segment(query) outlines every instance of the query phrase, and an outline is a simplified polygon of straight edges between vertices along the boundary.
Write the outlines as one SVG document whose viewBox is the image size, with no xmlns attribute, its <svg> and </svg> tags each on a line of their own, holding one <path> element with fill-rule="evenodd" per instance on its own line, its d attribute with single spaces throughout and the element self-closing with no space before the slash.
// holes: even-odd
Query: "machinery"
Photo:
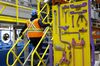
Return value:
<svg viewBox="0 0 100 66">
<path fill-rule="evenodd" d="M 42 0 L 37 0 L 37 4 L 38 18 L 41 18 L 42 22 L 51 24 L 52 27 L 46 27 L 45 31 L 44 29 L 44 34 L 39 42 L 35 48 L 31 46 L 30 41 L 31 40 L 28 40 L 27 36 L 26 36 L 28 28 L 24 31 L 22 35 L 17 38 L 16 34 L 18 34 L 17 30 L 22 28 L 21 27 L 21 26 L 26 23 L 26 19 L 28 19 L 30 12 L 33 9 L 19 5 L 19 1 L 17 0 L 15 1 L 16 5 L 9 3 L 1 1 L 0 2 L 1 5 L 4 5 L 1 10 L 0 12 L 2 13 L 6 7 L 7 6 L 13 7 L 16 8 L 16 12 L 13 18 L 11 17 L 4 16 L 0 16 L 0 20 L 6 22 L 4 21 L 8 21 L 11 24 L 13 24 L 13 34 L 14 34 L 12 38 L 13 38 L 11 47 L 7 53 L 6 60 L 6 62 L 7 66 L 34 66 L 34 57 L 35 53 L 38 57 L 38 59 L 37 66 L 94 66 L 94 60 L 95 62 L 94 55 L 94 44 L 92 37 L 91 22 L 90 7 L 91 1 L 89 0 L 52 0 L 52 5 L 50 0 L 44 3 L 44 1 Z M 24 17 L 19 14 L 22 9 L 28 10 L 28 17 L 21 18 L 19 17 Z M 37 52 L 37 48 L 38 48 L 42 41 L 43 41 L 42 47 L 43 52 L 39 53 Z M 4 36 L 0 36 L 4 38 L 4 40 L 1 39 L 2 41 L 7 40 L 6 42 L 8 42 L 12 39 L 6 38 L 6 40 Z M 6 33 L 3 32 L 4 35 L 6 35 L 6 37 L 10 37 L 7 35 L 11 34 L 11 31 Z M 22 44 L 18 43 L 22 40 L 21 39 L 24 35 L 24 41 L 23 39 Z M 18 48 L 18 44 L 20 47 L 22 48 Z M 11 58 L 11 57 L 13 57 L 12 61 Z"/>
<path fill-rule="evenodd" d="M 94 66 L 94 53 L 93 40 L 91 38 L 92 36 L 91 35 L 90 14 L 89 15 L 90 11 L 90 1 L 86 0 L 78 1 L 78 0 L 68 3 L 62 2 L 65 4 L 59 4 L 59 1 L 57 5 L 55 2 L 52 8 L 54 22 L 53 20 L 53 42 L 54 50 L 53 48 L 54 52 L 54 66 Z M 90 51 L 90 47 L 92 48 Z M 91 62 L 92 59 L 92 64 Z"/>
</svg>

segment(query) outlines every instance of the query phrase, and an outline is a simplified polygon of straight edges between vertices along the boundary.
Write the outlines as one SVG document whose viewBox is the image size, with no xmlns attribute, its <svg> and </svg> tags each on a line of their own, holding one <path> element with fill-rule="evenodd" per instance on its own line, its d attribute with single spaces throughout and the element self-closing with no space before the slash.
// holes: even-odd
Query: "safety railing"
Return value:
<svg viewBox="0 0 100 66">
<path fill-rule="evenodd" d="M 25 7 L 23 6 L 19 6 L 18 2 L 20 1 L 16 0 L 15 3 L 15 4 L 7 2 L 1 1 L 0 0 L 0 5 L 3 5 L 3 7 L 0 11 L 0 13 L 1 15 L 7 6 L 15 8 L 16 12 L 16 22 L 20 22 L 18 21 L 19 19 L 19 8 L 25 9 L 28 10 L 32 10 L 32 8 Z M 8 23 L 10 20 L 9 18 L 9 20 Z"/>
<path fill-rule="evenodd" d="M 9 51 L 7 55 L 7 58 L 6 61 L 8 66 L 14 66 L 17 63 L 17 60 L 23 66 L 23 64 L 20 59 L 19 59 L 22 54 L 24 51 L 29 44 L 30 41 L 29 41 L 25 44 L 24 48 L 22 50 L 18 56 L 15 53 L 13 50 L 15 48 L 18 42 L 20 41 L 21 38 L 22 38 L 22 36 L 27 32 L 28 28 L 23 33 L 18 39 Z M 34 50 L 31 55 L 31 66 L 33 66 L 33 61 L 34 60 L 33 57 L 34 57 L 34 53 L 36 53 L 40 60 L 38 64 L 38 66 L 41 64 L 41 61 L 43 63 L 44 66 L 46 66 L 46 64 L 44 63 L 43 59 L 46 54 L 47 50 L 49 49 L 49 44 L 45 50 L 45 52 L 43 53 L 42 57 L 40 57 L 39 53 L 37 52 L 37 50 L 42 41 L 42 42 L 48 31 L 50 27 L 47 27 L 44 33 L 44 34 Z M 43 23 L 46 23 L 44 22 L 46 18 L 48 18 L 49 12 L 51 11 L 49 10 L 49 5 L 46 2 L 45 5 L 42 8 L 41 10 L 39 10 L 40 9 L 40 7 L 38 7 L 38 16 L 41 16 L 41 13 L 44 12 L 45 7 L 47 7 L 47 12 L 46 15 L 44 19 L 42 19 L 42 21 Z M 9 57 L 11 52 L 14 56 L 16 58 L 12 64 L 9 64 Z M 10 4 L 9 3 L 1 2 L 0 3 L 2 3 L 7 5 L 10 5 L 10 6 L 16 7 L 16 10 L 18 10 L 19 7 L 21 7 L 21 6 L 18 6 L 18 0 L 16 0 L 17 3 L 16 3 L 16 5 Z M 16 13 L 16 21 L 18 21 L 18 11 L 17 11 L 17 13 Z M 26 62 L 28 59 L 23 60 Z M 48 19 L 49 24 L 50 23 Z M 22 7 L 23 9 L 24 7 Z M 38 3 L 39 4 L 39 3 Z M 38 5 L 39 6 L 39 5 Z M 40 18 L 40 17 L 39 17 Z"/>
<path fill-rule="evenodd" d="M 17 57 L 16 53 L 12 50 L 14 50 L 16 46 L 23 36 L 24 34 L 25 36 L 26 31 L 27 33 L 28 27 L 16 41 L 13 45 L 11 49 L 8 51 L 6 60 L 7 66 L 15 66 L 15 65 L 17 62 L 18 60 L 20 64 L 23 65 L 23 64 L 20 59 L 19 59 L 22 54 L 26 48 L 29 44 L 30 40 L 27 42 L 22 50 Z M 15 58 L 16 58 L 12 64 L 9 63 L 9 57 L 11 53 L 12 53 Z"/>
<path fill-rule="evenodd" d="M 40 66 L 41 62 L 43 63 L 43 66 L 46 66 L 46 63 L 44 61 L 44 59 L 43 59 L 46 54 L 48 49 L 49 49 L 49 43 L 45 50 L 42 56 L 42 58 L 37 51 L 37 50 L 39 47 L 41 43 L 45 37 L 50 28 L 51 27 L 47 27 L 44 33 L 44 34 L 37 45 L 33 52 L 31 56 L 31 66 L 32 66 L 35 64 L 33 63 L 34 59 L 34 55 L 36 52 L 37 57 L 38 55 L 39 61 L 37 66 Z M 38 9 L 37 7 L 38 11 L 37 9 L 38 13 L 38 18 L 41 18 L 42 17 L 42 13 L 46 14 L 44 18 L 42 18 L 42 23 L 46 23 L 45 24 L 49 23 L 50 25 L 50 23 L 49 19 L 46 18 L 49 18 L 50 12 L 50 8 L 49 4 L 45 3 L 44 4 L 41 5 L 42 0 L 37 0 Z M 47 22 L 44 21 L 47 19 Z M 43 5 L 42 9 L 41 7 Z"/>
<path fill-rule="evenodd" d="M 31 66 L 33 66 L 34 62 L 33 64 L 34 59 L 34 55 L 36 52 L 36 54 L 40 60 L 38 64 L 38 66 L 40 66 L 41 62 L 43 63 L 43 66 L 47 66 L 46 65 L 43 60 L 43 59 L 46 54 L 48 49 L 49 49 L 49 45 L 47 46 L 41 58 L 39 54 L 37 51 L 38 48 L 46 35 L 50 28 L 51 27 L 47 27 L 44 33 L 44 34 L 37 45 L 33 52 L 31 56 Z"/>
<path fill-rule="evenodd" d="M 50 24 L 51 23 L 52 24 L 49 20 L 50 11 L 50 7 L 48 3 L 46 3 L 42 4 L 41 6 L 41 2 L 44 0 L 37 0 L 38 9 L 37 7 L 38 11 L 37 9 L 38 13 L 38 18 L 42 18 L 42 21 L 42 23 L 46 23 L 45 24 L 49 23 Z M 35 64 L 33 63 L 34 59 L 34 55 L 36 52 L 37 57 L 38 55 L 39 61 L 37 66 L 40 66 L 41 63 L 43 63 L 43 66 L 46 66 L 46 63 L 44 61 L 44 59 L 43 59 L 46 54 L 48 49 L 49 49 L 49 43 L 45 50 L 42 56 L 42 58 L 37 51 L 38 48 L 45 37 L 50 28 L 51 27 L 47 27 L 44 33 L 44 34 L 37 45 L 33 52 L 31 56 L 31 66 L 32 66 Z M 46 14 L 44 18 L 43 18 L 42 17 L 42 13 L 45 14 Z M 47 19 L 47 22 L 44 21 Z M 43 5 L 42 9 L 41 7 Z"/>
<path fill-rule="evenodd" d="M 43 3 L 43 0 L 37 0 L 37 5 L 38 5 L 37 9 L 38 13 L 38 18 L 41 18 L 42 19 L 42 23 L 46 24 L 49 23 L 50 23 L 49 17 L 50 13 L 50 7 L 48 3 L 47 3 L 41 4 L 41 1 Z M 43 16 L 44 13 L 45 16 Z M 47 23 L 46 21 L 47 19 Z"/>
</svg>

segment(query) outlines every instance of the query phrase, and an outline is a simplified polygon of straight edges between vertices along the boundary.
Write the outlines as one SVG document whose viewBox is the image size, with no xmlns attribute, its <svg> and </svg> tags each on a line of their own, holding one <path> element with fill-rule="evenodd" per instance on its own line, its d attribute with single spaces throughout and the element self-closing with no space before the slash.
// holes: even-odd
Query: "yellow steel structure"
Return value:
<svg viewBox="0 0 100 66">
<path fill-rule="evenodd" d="M 52 8 L 53 18 L 52 16 L 53 22 L 52 20 L 53 24 L 53 33 L 52 31 L 53 37 L 53 48 L 54 53 L 53 55 L 54 57 L 53 64 L 54 62 L 53 66 L 89 66 L 93 65 L 91 63 L 90 44 L 90 21 L 89 17 L 90 19 L 89 12 L 90 14 L 89 9 L 89 0 L 84 0 L 75 2 L 75 1 L 70 0 L 69 3 L 65 4 L 61 4 L 53 5 Z M 13 66 L 15 65 L 17 61 L 23 66 L 23 64 L 20 59 L 19 59 L 21 55 L 24 51 L 25 49 L 28 45 L 30 41 L 27 42 L 24 47 L 20 54 L 17 56 L 13 50 L 15 46 L 16 46 L 18 42 L 21 39 L 22 35 L 15 43 L 8 53 L 7 56 L 7 65 L 9 66 Z M 49 19 L 47 18 L 49 18 L 50 8 L 48 4 L 46 2 L 44 5 L 40 5 L 42 1 L 43 0 L 37 0 L 37 5 L 38 5 L 37 9 L 38 13 L 38 18 L 42 18 L 42 14 L 40 13 L 46 13 L 45 19 L 44 17 L 42 20 L 42 22 L 45 23 L 50 23 Z M 42 56 L 41 58 L 39 54 L 37 51 L 38 48 L 42 41 L 46 35 L 46 34 L 49 30 L 51 28 L 47 27 L 44 33 L 44 34 L 34 50 L 31 55 L 31 66 L 33 66 L 34 62 L 33 64 L 34 59 L 34 55 L 36 52 L 36 54 L 39 58 L 40 60 L 38 64 L 38 66 L 40 66 L 41 62 L 43 65 L 43 66 L 47 66 L 46 65 L 43 60 L 44 56 L 45 56 L 48 49 L 49 49 L 49 44 L 47 47 L 45 51 Z M 10 65 L 9 62 L 9 57 L 10 53 L 12 53 L 16 59 L 13 63 L 13 64 Z M 17 10 L 19 6 L 18 5 L 18 1 L 16 0 L 16 6 L 12 4 L 10 6 L 16 7 Z M 4 8 L 7 8 L 5 7 L 10 4 L 2 2 L 0 2 L 2 5 L 2 3 L 6 5 L 6 6 L 4 6 L 2 10 L 4 10 Z M 20 20 L 18 18 L 18 11 L 16 14 L 16 21 Z M 27 32 L 28 28 L 24 31 L 23 35 Z M 47 19 L 47 22 L 44 21 Z M 46 11 L 44 10 L 45 8 L 46 10 Z M 47 6 L 47 10 L 46 8 Z"/>
<path fill-rule="evenodd" d="M 90 14 L 89 7 L 90 9 L 88 2 L 89 4 L 89 0 L 75 0 L 78 2 L 75 2 L 75 1 L 64 4 L 61 4 L 53 5 L 52 9 L 53 17 L 53 42 L 54 50 L 53 48 L 54 52 L 54 66 L 89 66 L 93 65 L 91 63 L 91 59 L 90 44 L 91 40 L 90 35 L 90 19 L 89 12 Z"/>
<path fill-rule="evenodd" d="M 50 11 L 50 8 L 48 3 L 43 3 L 45 4 L 41 6 L 41 2 L 43 2 L 43 0 L 37 0 L 37 6 L 38 4 L 37 8 L 38 14 L 38 18 L 42 18 L 42 19 L 42 23 L 46 23 L 44 24 L 51 23 L 52 24 L 49 20 L 49 18 L 48 20 L 50 13 L 49 15 Z M 43 60 L 43 59 L 46 54 L 48 49 L 49 49 L 49 45 L 48 45 L 43 54 L 41 58 L 40 56 L 37 51 L 37 50 L 39 46 L 43 40 L 47 32 L 49 31 L 50 27 L 47 27 L 45 32 L 41 39 L 34 50 L 31 56 L 31 66 L 35 65 L 34 64 L 33 61 L 34 61 L 33 57 L 34 59 L 34 54 L 36 53 L 40 60 L 37 66 L 40 66 L 41 62 L 42 62 L 43 65 L 46 66 L 46 65 Z M 43 19 L 42 17 L 42 13 L 46 14 L 44 18 Z M 47 22 L 44 21 L 47 19 Z"/>
<path fill-rule="evenodd" d="M 17 56 L 13 50 L 21 39 L 23 35 L 26 35 L 27 31 L 29 28 L 27 28 L 23 33 L 17 40 L 9 51 L 7 55 L 7 57 L 6 61 L 8 66 L 14 66 L 17 62 L 17 61 L 23 66 L 23 64 L 20 59 L 19 59 L 22 54 L 25 50 L 27 46 L 28 46 L 30 41 L 27 42 L 22 50 L 18 56 Z M 43 59 L 46 54 L 48 49 L 49 49 L 49 45 L 48 45 L 43 54 L 41 58 L 39 54 L 37 51 L 37 49 L 43 40 L 49 30 L 50 27 L 47 27 L 45 30 L 44 34 L 39 42 L 31 55 L 31 66 L 33 66 L 34 54 L 36 53 L 40 60 L 38 64 L 38 66 L 40 66 L 41 62 L 42 62 L 44 66 L 46 66 L 46 63 L 44 63 Z M 47 11 L 46 15 L 44 19 L 42 19 L 42 22 L 45 23 L 44 20 L 45 22 L 45 18 L 46 20 L 48 16 L 50 11 L 49 8 L 49 6 L 46 2 L 45 4 L 42 8 L 41 10 L 39 6 L 37 11 L 38 11 L 38 16 L 40 16 L 39 19 L 41 16 L 41 12 L 43 12 L 44 8 L 46 8 L 47 5 L 47 10 L 45 11 Z M 12 53 L 15 58 L 16 58 L 12 64 L 9 64 L 9 57 L 11 53 Z M 16 14 L 16 21 L 19 21 L 18 16 L 18 11 Z M 18 9 L 18 4 L 17 6 L 18 2 L 17 0 L 16 1 L 16 3 L 17 1 L 16 6 L 17 4 L 16 9 Z M 39 3 L 43 1 L 40 1 L 39 0 L 38 5 L 41 4 Z M 28 61 L 26 59 L 23 61 Z M 10 21 L 14 22 L 11 20 L 10 20 Z M 46 22 L 49 23 L 51 22 Z M 13 6 L 15 6 L 14 4 Z M 48 21 L 49 21 L 49 20 L 48 19 Z M 23 21 L 23 23 L 24 23 L 24 22 Z"/>
<path fill-rule="evenodd" d="M 9 6 L 10 7 L 12 7 L 16 9 L 16 17 L 12 17 L 3 15 L 4 16 L 0 15 L 0 20 L 4 22 L 13 23 L 17 23 L 15 22 L 20 23 L 25 23 L 26 21 L 26 19 L 22 19 L 18 17 L 19 15 L 18 16 L 19 12 L 19 10 L 18 12 L 19 8 L 21 8 L 27 10 L 32 10 L 32 8 L 25 7 L 23 6 L 19 6 L 18 4 L 18 0 L 16 0 L 16 4 L 8 3 L 9 2 L 0 1 L 0 5 L 4 6 L 3 7 L 0 11 L 0 14 L 2 14 L 2 12 L 3 12 L 5 8 Z"/>
<path fill-rule="evenodd" d="M 46 66 L 46 65 L 43 60 L 43 59 L 46 54 L 48 49 L 49 49 L 49 44 L 47 47 L 45 50 L 45 51 L 42 56 L 41 58 L 40 56 L 37 52 L 37 50 L 39 46 L 43 40 L 46 35 L 46 34 L 49 30 L 49 27 L 47 27 L 45 32 L 41 39 L 34 50 L 31 56 L 31 66 L 33 66 L 34 62 L 33 64 L 34 58 L 33 60 L 34 56 L 35 52 L 36 53 L 40 60 L 38 64 L 38 66 L 40 66 L 41 61 L 42 62 L 44 66 Z"/>
</svg>

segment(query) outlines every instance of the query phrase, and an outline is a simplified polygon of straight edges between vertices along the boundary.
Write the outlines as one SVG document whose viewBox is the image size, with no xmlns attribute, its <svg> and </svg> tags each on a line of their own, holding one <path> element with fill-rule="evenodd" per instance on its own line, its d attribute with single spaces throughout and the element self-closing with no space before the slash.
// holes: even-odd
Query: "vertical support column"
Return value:
<svg viewBox="0 0 100 66">
<path fill-rule="evenodd" d="M 17 24 L 19 24 L 18 21 L 18 15 L 19 17 L 18 13 L 19 14 L 18 10 L 19 12 L 18 5 L 18 0 L 16 0 L 16 20 Z"/>
<path fill-rule="evenodd" d="M 48 3 L 47 5 L 47 14 L 48 14 L 47 18 L 47 22 L 50 22 L 49 18 L 50 20 L 50 7 Z"/>
<path fill-rule="evenodd" d="M 14 32 L 13 39 L 13 45 L 15 43 L 16 39 L 16 29 L 17 28 L 13 27 L 13 34 Z M 13 50 L 15 53 L 16 55 L 17 53 L 17 45 Z M 13 61 L 17 60 L 15 59 L 17 58 L 13 57 Z M 18 66 L 17 63 L 13 66 Z"/>
<path fill-rule="evenodd" d="M 41 9 L 40 8 L 40 4 L 41 4 L 40 0 L 37 0 L 37 7 L 38 13 L 39 13 Z M 38 14 L 38 18 L 40 18 L 40 14 Z"/>
</svg>

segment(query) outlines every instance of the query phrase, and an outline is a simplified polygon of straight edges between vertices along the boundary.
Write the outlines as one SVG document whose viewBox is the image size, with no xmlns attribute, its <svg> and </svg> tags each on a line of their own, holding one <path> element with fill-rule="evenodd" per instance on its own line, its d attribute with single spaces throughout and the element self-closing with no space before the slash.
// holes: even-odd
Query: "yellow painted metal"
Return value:
<svg viewBox="0 0 100 66">
<path fill-rule="evenodd" d="M 17 5 L 11 3 L 0 1 L 1 6 L 2 5 L 5 5 L 11 7 L 15 7 L 13 8 L 17 7 Z M 32 10 L 32 8 L 30 8 L 22 6 L 18 6 L 20 8 L 28 10 Z"/>
<path fill-rule="evenodd" d="M 40 17 L 41 12 L 44 10 L 47 5 L 46 3 L 40 11 L 38 10 L 38 14 Z M 38 7 L 39 10 L 40 7 Z"/>
<path fill-rule="evenodd" d="M 15 6 L 17 5 L 6 2 L 0 1 L 0 4 L 3 5 L 9 6 L 12 7 L 17 7 Z"/>
<path fill-rule="evenodd" d="M 0 14 L 2 14 L 2 13 L 6 7 L 7 6 L 2 6 L 4 7 L 0 10 Z"/>
<path fill-rule="evenodd" d="M 36 53 L 38 57 L 43 64 L 45 66 L 46 66 L 46 65 L 43 60 L 42 58 L 41 60 L 41 58 L 37 51 L 36 52 Z M 39 65 L 38 64 L 38 66 L 39 66 Z"/>
<path fill-rule="evenodd" d="M 38 14 L 38 18 L 41 18 L 43 16 L 41 14 L 43 13 L 47 15 L 42 19 L 42 23 L 47 24 L 49 23 L 50 24 L 49 18 L 50 12 L 50 7 L 48 3 L 44 3 L 44 5 L 41 5 L 41 2 L 43 2 L 43 0 L 38 0 L 40 1 L 37 0 L 37 4 L 38 6 L 37 7 L 38 11 L 37 9 Z M 46 18 L 48 20 L 49 21 L 45 22 Z"/>
<path fill-rule="evenodd" d="M 17 57 L 16 54 L 13 52 L 13 50 L 17 44 L 19 42 L 22 36 L 19 37 L 19 39 L 15 42 L 15 44 L 12 46 L 12 48 L 9 50 L 9 52 L 8 52 L 6 61 L 8 66 L 14 66 L 18 60 L 20 64 L 22 65 L 22 63 L 21 60 L 19 59 L 23 52 L 24 52 L 24 51 L 28 45 L 30 41 L 27 42 L 27 44 L 25 44 L 24 48 L 22 50 L 20 53 Z M 49 27 L 46 28 L 46 30 L 40 41 L 39 42 L 33 52 L 31 56 L 31 66 L 33 66 L 33 61 L 34 59 L 33 59 L 34 53 L 36 53 L 40 60 L 40 61 L 39 61 L 38 66 L 40 65 L 41 62 L 43 63 L 44 66 L 46 66 L 46 64 L 44 63 L 43 59 L 46 54 L 47 50 L 49 49 L 49 44 L 44 53 L 43 53 L 43 56 L 41 57 L 39 55 L 38 52 L 36 51 L 40 44 L 41 44 L 42 41 L 44 38 L 49 29 Z M 11 17 L 4 17 L 2 16 L 2 19 L 1 19 L 3 21 L 4 18 L 8 18 L 8 20 L 4 20 L 4 21 L 9 21 L 9 22 L 20 22 L 19 20 L 22 20 L 18 18 L 18 8 L 19 6 L 18 6 L 18 0 L 16 0 L 16 5 L 10 4 L 5 2 L 0 2 L 0 4 L 3 4 L 8 6 L 15 7 L 16 8 L 16 18 L 11 18 Z M 50 11 L 48 7 L 50 6 L 47 3 L 43 6 L 43 8 L 40 10 L 40 6 L 39 5 L 40 5 L 40 2 L 38 2 L 38 16 L 41 16 L 41 13 L 44 9 L 47 8 L 47 14 L 46 17 L 43 20 L 42 22 L 44 22 L 44 20 L 47 18 L 47 16 L 49 15 L 49 11 Z M 13 54 L 16 59 L 15 60 L 12 65 L 10 65 L 8 59 L 9 59 L 9 55 L 10 55 L 10 53 L 13 53 Z M 24 35 L 27 32 L 28 28 L 24 31 L 22 35 Z M 25 20 L 24 22 L 26 22 Z M 22 21 L 21 21 L 22 22 Z"/>
<path fill-rule="evenodd" d="M 6 60 L 7 66 L 14 66 L 18 60 L 21 65 L 23 64 L 20 59 L 19 59 L 22 54 L 26 48 L 29 44 L 30 40 L 26 43 L 24 47 L 18 56 L 15 54 L 13 50 L 21 39 L 23 35 L 27 32 L 28 28 L 26 28 L 24 32 L 22 34 L 16 41 L 13 45 L 11 49 L 8 51 Z M 16 58 L 12 64 L 9 64 L 9 57 L 11 53 L 13 54 L 15 58 Z"/>
<path fill-rule="evenodd" d="M 15 17 L 5 16 L 0 16 L 0 21 L 12 23 L 16 23 L 16 18 Z M 26 23 L 26 20 L 28 19 L 23 19 L 19 18 L 18 21 L 18 23 Z"/>
<path fill-rule="evenodd" d="M 18 14 L 19 14 L 19 8 L 26 9 L 26 10 L 32 10 L 32 8 L 28 8 L 28 7 L 20 6 L 18 5 L 18 0 L 16 0 L 16 4 L 8 3 L 8 2 L 0 1 L 0 5 L 4 5 L 4 7 L 0 10 L 0 15 L 4 11 L 5 8 L 9 6 L 9 7 L 12 7 L 16 9 L 16 19 L 14 17 L 10 17 L 10 16 L 0 16 L 0 17 L 2 17 L 2 18 L 0 18 L 1 21 L 5 21 L 11 23 L 13 22 L 13 23 L 16 23 L 17 22 L 17 23 L 25 23 L 26 21 L 25 19 L 22 19 L 18 17 L 19 16 Z M 6 18 L 7 18 L 7 19 Z M 15 21 L 16 20 L 16 21 Z"/>
<path fill-rule="evenodd" d="M 11 51 L 15 57 L 16 59 L 17 57 L 17 56 L 14 51 Z M 21 60 L 18 59 L 19 62 L 22 66 L 23 62 L 22 64 Z"/>
<path fill-rule="evenodd" d="M 51 27 L 47 27 L 45 32 L 37 45 L 33 52 L 31 56 L 31 66 L 33 66 L 34 56 L 34 55 L 36 52 L 36 51 L 40 45 L 47 33 L 50 28 Z M 44 52 L 43 56 L 46 55 L 46 52 Z M 47 49 L 46 48 L 46 50 L 47 50 Z M 43 58 L 43 57 L 42 56 L 42 58 Z M 41 58 L 41 60 L 42 60 L 42 59 Z M 40 63 L 40 62 L 39 61 L 39 63 Z"/>
<path fill-rule="evenodd" d="M 13 66 L 15 65 L 17 61 L 20 57 L 26 48 L 29 44 L 30 41 L 28 41 L 25 45 L 21 52 L 20 53 L 17 58 L 12 65 Z"/>
<path fill-rule="evenodd" d="M 42 59 L 37 52 L 36 50 L 38 49 L 39 46 L 44 38 L 50 27 L 47 27 L 45 32 L 44 32 L 44 34 L 40 40 L 36 47 L 34 50 L 31 56 L 31 66 L 33 66 L 33 61 L 34 61 L 34 54 L 36 53 L 40 60 L 38 64 L 38 66 L 40 65 L 40 64 L 42 62 L 44 66 L 46 66 L 46 64 L 43 61 L 44 56 L 46 55 L 47 50 L 48 50 L 49 46 L 46 48 L 45 52 L 43 53 Z M 46 23 L 44 22 L 46 18 L 48 17 L 49 13 L 50 12 L 49 5 L 46 3 L 44 4 L 44 6 L 41 8 L 41 5 L 40 4 L 41 4 L 42 0 L 40 0 L 39 1 L 37 0 L 37 5 L 39 6 L 37 7 L 38 10 L 37 11 L 38 11 L 38 18 L 40 18 L 41 17 L 41 13 L 44 12 L 44 9 L 46 9 L 46 11 L 47 12 L 45 18 L 42 19 L 42 23 Z M 49 21 L 49 20 L 48 21 Z M 50 23 L 50 22 L 49 23 Z"/>
<path fill-rule="evenodd" d="M 40 66 L 41 62 L 42 62 L 44 66 L 46 66 L 42 61 L 42 60 L 46 54 L 48 49 L 49 49 L 49 45 L 48 45 L 45 51 L 42 56 L 40 62 L 39 60 L 38 66 Z"/>
<path fill-rule="evenodd" d="M 18 22 L 19 11 L 18 6 L 18 0 L 16 0 L 16 22 Z"/>
<path fill-rule="evenodd" d="M 40 18 L 40 14 L 39 13 L 41 5 L 39 4 L 41 4 L 40 1 L 36 0 L 37 2 L 37 6 L 38 18 Z"/>
<path fill-rule="evenodd" d="M 70 3 L 59 5 L 54 5 L 52 8 L 53 12 L 52 10 L 53 14 L 53 38 L 54 54 L 54 66 L 58 65 L 61 66 L 91 66 L 91 57 L 90 53 L 91 55 L 90 48 L 90 28 L 89 15 L 89 11 L 88 0 L 84 0 L 84 1 L 81 1 Z M 83 17 L 83 23 L 80 18 L 79 23 L 80 26 L 78 28 L 77 24 L 77 20 L 79 16 L 79 14 L 71 14 L 69 13 L 73 11 L 75 12 L 79 12 L 83 10 L 87 10 L 87 12 L 82 14 L 84 15 L 83 16 L 86 18 L 87 22 L 87 26 L 86 27 L 86 23 L 85 25 L 86 22 Z M 72 44 L 72 39 L 74 38 L 75 40 L 77 45 L 79 45 L 80 44 L 82 39 L 84 39 L 85 43 L 84 46 L 78 46 L 74 47 Z M 85 2 L 88 4 L 86 6 L 78 8 L 70 8 L 70 7 L 71 4 L 76 5 L 84 3 Z M 64 56 L 63 55 L 64 50 L 66 52 L 65 55 L 66 53 L 66 58 L 64 59 L 66 59 L 71 63 L 66 63 L 65 61 L 61 63 L 60 63 Z M 78 31 L 83 28 L 87 30 L 86 32 L 80 32 Z M 72 27 L 72 21 L 74 21 L 74 27 Z M 75 33 L 79 32 L 79 33 L 79 34 L 73 34 L 73 32 L 77 32 Z M 61 49 L 57 49 L 58 46 Z M 74 18 L 72 17 L 73 15 L 74 17 Z M 67 8 L 68 6 L 69 8 Z M 66 11 L 66 15 L 65 13 Z M 64 29 L 65 27 L 66 29 Z M 73 19 L 75 20 L 72 20 Z M 67 28 L 66 27 L 67 25 Z M 68 32 L 70 33 L 67 33 Z M 80 33 L 80 36 L 79 35 Z M 70 43 L 67 43 L 68 42 Z"/>
</svg>

